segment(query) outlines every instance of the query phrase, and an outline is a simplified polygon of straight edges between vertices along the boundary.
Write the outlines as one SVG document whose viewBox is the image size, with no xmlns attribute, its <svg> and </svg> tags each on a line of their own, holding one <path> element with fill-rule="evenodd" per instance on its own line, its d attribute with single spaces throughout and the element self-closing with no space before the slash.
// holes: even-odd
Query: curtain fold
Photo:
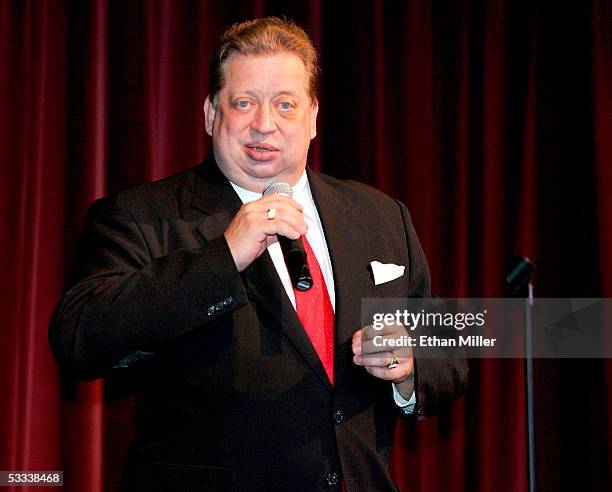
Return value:
<svg viewBox="0 0 612 492">
<path fill-rule="evenodd" d="M 0 6 L 2 80 L 0 84 L 1 131 L 0 146 L 1 179 L 0 214 L 0 237 L 3 247 L 0 263 L 2 282 L 0 338 L 1 353 L 0 364 L 2 403 L 0 407 L 0 466 L 3 470 L 18 469 L 58 469 L 61 465 L 61 417 L 58 375 L 49 352 L 46 334 L 47 317 L 61 291 L 63 280 L 63 196 L 65 125 L 65 73 L 56 62 L 62 59 L 64 47 L 64 8 L 56 4 L 7 4 Z"/>
<path fill-rule="evenodd" d="M 355 179 L 375 186 L 407 203 L 431 266 L 434 291 L 445 297 L 501 297 L 508 256 L 528 255 L 536 265 L 536 296 L 605 297 L 612 293 L 612 7 L 607 0 L 592 0 L 566 5 L 551 2 L 469 1 L 354 2 L 350 9 L 336 2 L 154 0 L 129 2 L 42 0 L 0 2 L 0 205 L 1 275 L 0 376 L 0 470 L 65 470 L 65 490 L 93 491 L 118 490 L 121 460 L 133 431 L 133 400 L 106 391 L 102 382 L 78 382 L 59 374 L 47 347 L 47 322 L 73 262 L 74 243 L 88 205 L 96 198 L 191 167 L 201 160 L 211 145 L 203 130 L 202 108 L 207 88 L 207 63 L 217 38 L 227 24 L 254 16 L 287 15 L 308 29 L 321 56 L 322 74 L 318 135 L 310 150 L 309 165 L 337 177 Z M 472 360 L 468 393 L 449 414 L 414 424 L 401 422 L 396 435 L 391 468 L 400 489 L 410 491 L 525 490 L 527 481 L 523 360 Z M 609 490 L 612 486 L 612 365 L 608 360 L 535 361 L 538 489 L 543 490 Z"/>
</svg>

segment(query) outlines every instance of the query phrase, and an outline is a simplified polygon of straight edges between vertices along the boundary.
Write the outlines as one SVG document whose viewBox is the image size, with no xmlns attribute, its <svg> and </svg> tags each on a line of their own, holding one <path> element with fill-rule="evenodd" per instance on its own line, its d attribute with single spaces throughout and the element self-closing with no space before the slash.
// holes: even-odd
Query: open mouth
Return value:
<svg viewBox="0 0 612 492">
<path fill-rule="evenodd" d="M 245 146 L 250 149 L 254 150 L 258 152 L 264 152 L 277 151 L 278 149 L 271 145 L 266 143 L 260 142 L 252 142 L 254 143 L 246 144 Z"/>
<path fill-rule="evenodd" d="M 271 145 L 265 143 L 259 142 L 252 142 L 254 143 L 246 144 L 244 147 L 247 153 L 250 158 L 256 161 L 268 162 L 274 159 L 278 156 L 278 149 Z"/>
</svg>

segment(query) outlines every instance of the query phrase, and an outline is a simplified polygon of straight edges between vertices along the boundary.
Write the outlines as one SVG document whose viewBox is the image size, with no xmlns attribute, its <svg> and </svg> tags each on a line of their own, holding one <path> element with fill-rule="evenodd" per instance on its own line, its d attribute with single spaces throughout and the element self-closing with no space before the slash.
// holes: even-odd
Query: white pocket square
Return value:
<svg viewBox="0 0 612 492">
<path fill-rule="evenodd" d="M 384 264 L 378 261 L 372 261 L 370 264 L 373 274 L 375 285 L 377 285 L 391 281 L 400 277 L 404 275 L 405 267 L 403 266 L 390 263 L 391 264 Z"/>
</svg>

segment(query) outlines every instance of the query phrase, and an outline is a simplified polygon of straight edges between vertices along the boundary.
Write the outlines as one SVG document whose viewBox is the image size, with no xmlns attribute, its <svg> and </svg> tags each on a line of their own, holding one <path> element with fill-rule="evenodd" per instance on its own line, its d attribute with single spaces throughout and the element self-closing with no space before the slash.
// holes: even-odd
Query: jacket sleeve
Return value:
<svg viewBox="0 0 612 492">
<path fill-rule="evenodd" d="M 121 206 L 115 198 L 104 198 L 94 203 L 89 210 L 82 233 L 77 244 L 77 265 L 71 281 L 51 319 L 49 333 L 52 352 L 62 367 L 86 379 L 101 377 L 123 360 L 130 360 L 145 352 L 155 352 L 162 343 L 198 328 L 248 303 L 246 291 L 223 235 L 194 250 L 181 249 L 153 259 L 140 226 L 125 207 Z"/>
<path fill-rule="evenodd" d="M 468 372 L 467 360 L 457 351 L 440 348 L 438 354 L 433 354 L 432 349 L 428 349 L 427 353 L 428 357 L 419 357 L 419 349 L 415 346 L 414 386 L 416 393 L 416 409 L 410 416 L 401 411 L 401 415 L 421 418 L 439 413 L 448 410 L 455 399 L 461 397 L 464 393 L 467 382 Z M 410 265 L 409 263 L 410 279 L 408 297 L 431 298 L 431 285 L 429 268 L 419 240 L 414 229 L 408 209 L 399 201 L 409 251 Z M 438 308 L 440 303 L 435 300 L 431 300 Z"/>
</svg>

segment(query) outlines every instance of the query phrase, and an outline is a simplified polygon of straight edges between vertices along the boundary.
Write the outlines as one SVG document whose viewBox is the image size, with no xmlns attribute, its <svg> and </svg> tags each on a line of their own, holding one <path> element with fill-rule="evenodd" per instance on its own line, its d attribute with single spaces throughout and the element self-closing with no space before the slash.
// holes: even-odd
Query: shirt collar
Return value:
<svg viewBox="0 0 612 492">
<path fill-rule="evenodd" d="M 306 171 L 305 169 L 304 171 L 296 184 L 292 187 L 293 191 L 293 199 L 299 203 L 304 207 L 304 214 L 306 218 L 314 220 L 316 216 L 315 208 Z M 248 190 L 241 187 L 232 182 L 230 183 L 244 204 L 259 199 L 263 196 L 259 193 Z"/>
</svg>

